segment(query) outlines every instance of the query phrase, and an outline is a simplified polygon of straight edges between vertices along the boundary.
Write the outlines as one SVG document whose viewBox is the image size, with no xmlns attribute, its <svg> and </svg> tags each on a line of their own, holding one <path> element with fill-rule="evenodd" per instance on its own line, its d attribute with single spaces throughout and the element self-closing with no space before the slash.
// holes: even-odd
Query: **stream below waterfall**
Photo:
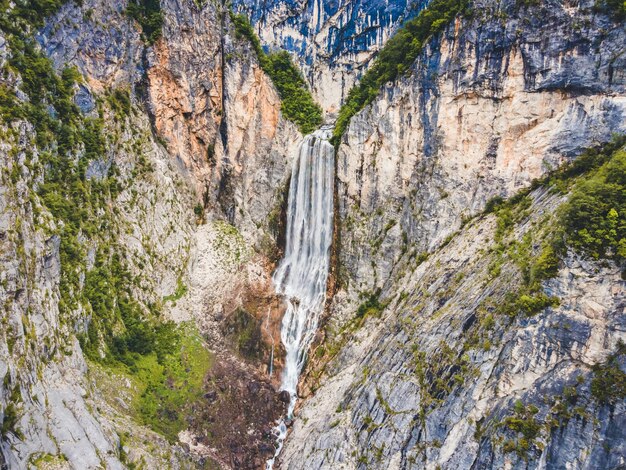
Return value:
<svg viewBox="0 0 626 470">
<path fill-rule="evenodd" d="M 330 250 L 333 232 L 334 153 L 334 149 L 329 140 L 332 135 L 333 126 L 325 126 L 304 138 L 292 168 L 287 211 L 286 243 L 284 256 L 273 276 L 276 292 L 284 297 L 287 307 L 281 324 L 281 340 L 287 353 L 281 381 L 281 390 L 289 392 L 290 398 L 287 415 L 279 422 L 274 430 L 277 440 L 277 447 L 274 457 L 267 462 L 266 469 L 271 470 L 275 460 L 281 451 L 287 432 L 286 420 L 292 419 L 297 399 L 297 388 L 299 376 L 305 363 L 308 350 L 315 335 L 326 298 L 327 282 L 330 260 Z"/>
</svg>

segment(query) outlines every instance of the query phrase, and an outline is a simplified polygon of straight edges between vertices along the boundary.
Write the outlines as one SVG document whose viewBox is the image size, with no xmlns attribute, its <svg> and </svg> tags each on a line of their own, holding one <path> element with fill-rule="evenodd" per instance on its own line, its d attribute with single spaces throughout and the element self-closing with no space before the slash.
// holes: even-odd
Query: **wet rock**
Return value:
<svg viewBox="0 0 626 470">
<path fill-rule="evenodd" d="M 265 454 L 272 454 L 275 452 L 275 448 L 273 445 L 266 443 L 261 443 L 259 446 L 259 452 Z"/>
<path fill-rule="evenodd" d="M 285 403 L 289 403 L 291 399 L 290 393 L 288 391 L 284 390 L 281 390 L 278 395 L 281 402 Z"/>
</svg>

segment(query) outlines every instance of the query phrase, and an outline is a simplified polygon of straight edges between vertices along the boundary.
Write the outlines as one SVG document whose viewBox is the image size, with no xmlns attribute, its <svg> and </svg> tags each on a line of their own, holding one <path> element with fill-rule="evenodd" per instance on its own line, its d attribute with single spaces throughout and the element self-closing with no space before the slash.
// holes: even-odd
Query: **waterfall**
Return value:
<svg viewBox="0 0 626 470">
<path fill-rule="evenodd" d="M 324 308 L 330 259 L 330 251 L 333 229 L 334 148 L 329 142 L 332 132 L 332 126 L 325 126 L 306 137 L 300 147 L 299 154 L 293 164 L 287 211 L 287 226 L 285 254 L 274 274 L 273 278 L 277 293 L 284 297 L 287 307 L 281 325 L 281 339 L 286 351 L 285 365 L 282 376 L 281 389 L 289 392 L 290 400 L 286 418 L 291 420 L 297 399 L 297 385 L 308 351 L 317 329 L 319 318 Z M 275 429 L 278 446 L 274 457 L 267 462 L 267 469 L 271 469 L 276 457 L 280 452 L 287 432 L 287 426 L 283 418 Z"/>
</svg>

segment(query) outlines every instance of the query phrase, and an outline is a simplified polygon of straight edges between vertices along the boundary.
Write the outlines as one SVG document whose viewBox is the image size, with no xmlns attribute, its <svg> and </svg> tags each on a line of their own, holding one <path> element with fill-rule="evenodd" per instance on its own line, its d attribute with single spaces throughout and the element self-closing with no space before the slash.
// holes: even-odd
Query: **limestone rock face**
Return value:
<svg viewBox="0 0 626 470">
<path fill-rule="evenodd" d="M 613 133 L 626 132 L 626 83 L 624 58 L 614 55 L 626 45 L 624 27 L 592 11 L 593 2 L 581 3 L 575 10 L 557 1 L 535 8 L 519 9 L 513 1 L 497 6 L 491 2 L 476 3 L 474 18 L 460 20 L 428 45 L 408 76 L 385 88 L 377 100 L 352 119 L 338 152 L 337 176 L 340 215 L 343 220 L 340 255 L 358 290 L 373 290 L 383 285 L 407 242 L 420 251 L 432 250 L 459 227 L 463 219 L 481 211 L 492 196 L 511 196 L 537 178 L 578 155 L 584 148 L 608 141 Z"/>
<path fill-rule="evenodd" d="M 3 420 L 9 403 L 15 408 L 16 422 L 2 440 L 2 458 L 9 468 L 27 468 L 27 463 L 43 458 L 56 462 L 60 468 L 124 468 L 120 456 L 120 435 L 141 436 L 139 447 L 155 446 L 159 452 L 141 451 L 147 465 L 158 467 L 171 464 L 175 468 L 188 468 L 192 464 L 180 447 L 171 445 L 162 437 L 120 413 L 109 401 L 122 400 L 126 387 L 115 386 L 106 390 L 95 387 L 75 334 L 84 332 L 92 314 L 83 305 L 70 315 L 60 313 L 62 265 L 60 255 L 61 236 L 55 233 L 59 229 L 37 197 L 37 188 L 42 183 L 37 168 L 40 156 L 36 147 L 33 127 L 27 122 L 13 125 L 13 137 L 3 140 L 2 167 L 19 176 L 14 180 L 5 179 L 0 203 L 3 264 L 1 297 L 4 306 L 2 320 L 6 327 L 0 347 L 0 372 L 4 378 L 2 389 Z M 128 269 L 143 277 L 141 289 L 137 288 L 134 298 L 141 302 L 150 303 L 171 292 L 176 284 L 179 270 L 184 269 L 195 229 L 192 209 L 193 191 L 184 187 L 184 180 L 166 152 L 150 140 L 151 132 L 148 117 L 137 115 L 122 124 L 109 115 L 110 123 L 106 130 L 118 136 L 105 155 L 106 160 L 95 166 L 105 168 L 114 163 L 120 170 L 119 181 L 131 183 L 117 197 L 118 225 L 110 229 L 121 251 L 129 256 Z M 139 176 L 137 155 L 131 148 L 140 151 L 152 169 Z M 87 270 L 93 268 L 97 246 L 85 246 Z M 87 177 L 96 179 L 101 170 L 86 171 Z M 130 399 L 119 407 L 129 412 Z"/>
<path fill-rule="evenodd" d="M 0 465 L 23 469 L 42 459 L 59 468 L 123 468 L 131 462 L 153 468 L 187 468 L 212 462 L 227 468 L 255 468 L 273 453 L 270 429 L 285 407 L 275 389 L 278 373 L 268 378 L 271 347 L 276 349 L 274 369 L 280 370 L 280 301 L 274 296 L 270 275 L 279 252 L 280 215 L 292 159 L 302 138 L 295 125 L 281 117 L 279 96 L 247 43 L 235 37 L 226 12 L 210 1 L 201 8 L 192 0 L 161 2 L 164 19 L 163 36 L 151 47 L 142 40 L 140 27 L 125 14 L 127 1 L 66 3 L 35 37 L 58 71 L 68 64 L 76 66 L 85 79 L 76 89 L 74 101 L 84 115 L 94 119 L 102 109 L 107 148 L 103 159 L 90 162 L 85 172 L 87 180 L 103 180 L 114 165 L 122 187 L 114 202 L 115 223 L 103 229 L 102 238 L 112 238 L 133 278 L 132 297 L 143 306 L 162 305 L 164 318 L 195 323 L 215 358 L 208 382 L 219 383 L 219 396 L 230 390 L 231 401 L 215 397 L 181 437 L 183 444 L 172 444 L 137 421 L 131 407 L 136 385 L 121 379 L 121 386 L 95 363 L 88 366 L 76 338 L 90 324 L 90 309 L 79 308 L 71 318 L 61 318 L 58 308 L 62 270 L 59 252 L 60 240 L 51 217 L 36 196 L 42 173 L 30 169 L 39 161 L 32 123 L 22 122 L 3 134 L 1 156 L 3 179 L 0 201 L 0 243 L 2 247 L 2 323 L 7 326 L 0 341 L 0 402 L 3 422 L 13 402 L 17 421 L 2 439 Z M 260 333 L 253 357 L 242 356 L 228 328 L 234 315 L 244 310 Z M 239 412 L 232 429 L 206 442 L 206 422 Z M 131 108 L 126 116 L 114 112 L 111 103 L 117 89 L 129 95 Z M 99 245 L 83 237 L 87 271 L 94 267 Z M 20 80 L 2 84 L 15 90 Z M 2 46 L 2 62 L 6 61 L 7 48 Z"/>
<path fill-rule="evenodd" d="M 591 395 L 592 366 L 605 362 L 624 340 L 624 286 L 619 268 L 586 262 L 572 255 L 565 262 L 557 277 L 544 284 L 545 291 L 562 299 L 559 307 L 548 308 L 534 316 L 511 319 L 497 309 L 520 284 L 519 270 L 513 262 L 505 262 L 496 275 L 493 271 L 498 255 L 493 248 L 497 223 L 492 215 L 473 220 L 447 244 L 421 263 L 407 254 L 381 293 L 384 306 L 378 317 L 371 317 L 356 329 L 343 321 L 344 336 L 329 334 L 328 345 L 338 340 L 341 347 L 328 363 L 318 363 L 322 375 L 308 374 L 315 392 L 303 405 L 281 456 L 282 468 L 413 468 L 597 468 L 612 468 L 624 459 L 622 423 L 626 412 L 623 401 L 610 405 L 598 403 Z M 539 190 L 532 194 L 531 215 L 516 228 L 512 236 L 518 243 L 538 230 L 563 199 Z M 515 415 L 518 400 L 524 408 L 537 407 L 531 421 L 540 429 L 525 450 L 510 450 L 520 435 L 502 423 Z M 347 311 L 344 292 L 339 295 L 332 311 L 334 323 Z"/>
<path fill-rule="evenodd" d="M 348 0 L 333 2 L 318 0 L 307 2 L 291 0 L 274 0 L 263 2 L 252 0 L 237 0 L 233 2 L 235 9 L 250 17 L 263 43 L 269 48 L 280 48 L 292 52 L 294 58 L 299 64 L 317 101 L 330 116 L 335 114 L 351 89 L 377 52 L 404 21 L 417 15 L 427 2 L 408 0 Z"/>
<path fill-rule="evenodd" d="M 610 468 L 626 458 L 611 429 L 625 418 L 622 402 L 612 411 L 596 403 L 589 393 L 591 367 L 604 361 L 622 339 L 624 282 L 617 267 L 603 267 L 571 257 L 555 279 L 543 287 L 562 298 L 560 308 L 549 308 L 533 318 L 514 321 L 480 347 L 467 347 L 476 319 L 470 312 L 492 311 L 516 285 L 514 267 L 505 265 L 496 280 L 489 273 L 495 236 L 493 220 L 486 218 L 462 227 L 495 196 L 508 197 L 529 186 L 533 180 L 580 154 L 584 148 L 609 141 L 612 133 L 625 132 L 626 88 L 624 57 L 619 53 L 626 43 L 625 26 L 593 11 L 593 2 L 547 2 L 526 9 L 517 2 L 475 2 L 471 18 L 459 19 L 439 37 L 432 38 L 408 75 L 385 87 L 376 100 L 353 118 L 339 146 L 337 158 L 337 200 L 340 234 L 337 238 L 337 292 L 328 305 L 328 322 L 299 390 L 305 399 L 281 458 L 283 468 Z M 541 443 L 523 458 L 503 445 L 515 435 L 497 423 L 511 415 L 516 399 L 538 407 L 538 421 L 546 422 L 574 386 L 577 406 L 588 410 L 576 419 L 561 419 L 558 429 L 541 435 Z M 536 218 L 553 213 L 561 201 L 544 193 L 535 193 L 532 211 Z M 379 298 L 379 319 L 358 320 L 356 309 L 372 296 Z M 530 220 L 516 234 L 518 241 L 540 224 Z M 602 443 L 613 450 L 600 458 Z"/>
<path fill-rule="evenodd" d="M 233 38 L 228 16 L 210 4 L 199 10 L 191 1 L 170 1 L 161 6 L 166 12 L 163 37 L 147 55 L 147 76 L 150 110 L 157 132 L 167 143 L 168 150 L 173 157 L 179 159 L 198 181 L 198 193 L 211 208 L 215 207 L 225 213 L 231 222 L 259 223 L 267 212 L 266 208 L 273 205 L 274 188 L 281 185 L 285 178 L 287 155 L 291 155 L 298 146 L 299 136 L 295 126 L 285 121 L 280 114 L 280 101 L 270 80 L 261 70 L 250 46 Z M 263 208 L 260 213 L 256 204 Z"/>
</svg>

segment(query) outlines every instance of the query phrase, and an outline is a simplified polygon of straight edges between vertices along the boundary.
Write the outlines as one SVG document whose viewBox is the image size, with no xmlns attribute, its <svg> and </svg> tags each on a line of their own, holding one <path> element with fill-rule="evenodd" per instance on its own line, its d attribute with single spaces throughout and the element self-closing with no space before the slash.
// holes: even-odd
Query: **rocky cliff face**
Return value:
<svg viewBox="0 0 626 470">
<path fill-rule="evenodd" d="M 625 416 L 624 404 L 601 405 L 590 396 L 592 366 L 606 361 L 624 339 L 624 283 L 616 266 L 601 266 L 572 256 L 566 259 L 557 277 L 544 284 L 545 291 L 562 299 L 560 306 L 548 308 L 533 317 L 509 317 L 498 308 L 522 284 L 519 267 L 512 257 L 503 261 L 496 247 L 496 218 L 491 216 L 472 221 L 442 249 L 435 251 L 425 262 L 407 256 L 381 295 L 381 312 L 366 319 L 360 328 L 351 322 L 332 338 L 342 346 L 328 364 L 314 394 L 302 408 L 283 455 L 284 468 L 614 468 L 624 461 L 621 424 Z M 532 194 L 530 207 L 504 243 L 511 247 L 532 240 L 531 246 L 537 246 L 539 234 L 563 198 L 540 189 Z M 508 417 L 530 424 L 536 432 L 524 443 L 517 442 L 519 430 Z"/>
<path fill-rule="evenodd" d="M 352 0 L 337 2 L 326 2 L 318 0 L 312 2 L 282 1 L 263 2 L 248 0 L 239 0 L 233 3 L 235 8 L 248 14 L 254 24 L 264 44 L 271 48 L 281 48 L 290 51 L 299 62 L 302 70 L 310 85 L 314 95 L 325 111 L 332 115 L 337 112 L 345 97 L 377 52 L 404 21 L 416 15 L 427 2 L 401 0 L 392 2 Z"/>
<path fill-rule="evenodd" d="M 545 291 L 563 296 L 560 308 L 548 308 L 535 318 L 513 321 L 488 340 L 488 345 L 468 346 L 478 321 L 516 287 L 515 263 L 505 264 L 494 279 L 494 224 L 488 217 L 464 226 L 493 196 L 511 196 L 545 173 L 578 155 L 586 147 L 596 145 L 625 130 L 624 25 L 594 11 L 592 2 L 551 2 L 525 7 L 518 2 L 475 2 L 470 17 L 458 19 L 442 36 L 431 40 L 407 77 L 387 86 L 373 103 L 353 118 L 337 152 L 339 224 L 337 281 L 340 287 L 330 306 L 325 338 L 312 354 L 308 375 L 300 390 L 313 396 L 303 405 L 282 457 L 284 468 L 593 468 L 610 468 L 624 460 L 613 423 L 623 419 L 623 409 L 598 406 L 589 397 L 590 369 L 616 350 L 623 320 L 623 285 L 617 268 L 588 264 L 570 257 L 554 280 L 545 285 Z M 575 419 L 562 420 L 530 444 L 529 454 L 515 453 L 502 444 L 514 434 L 501 423 L 509 416 L 526 416 L 524 410 L 513 411 L 515 400 L 537 407 L 542 427 L 568 392 L 576 393 L 575 404 L 586 411 Z M 530 217 L 521 222 L 512 240 L 519 241 L 559 206 L 555 197 L 536 191 Z M 381 317 L 363 320 L 370 311 Z"/>
<path fill-rule="evenodd" d="M 142 423 L 135 406 L 145 387 L 126 371 L 86 362 L 75 335 L 85 334 L 94 317 L 88 304 L 78 307 L 67 319 L 58 309 L 64 267 L 59 248 L 62 238 L 55 234 L 65 221 L 51 216 L 37 189 L 48 180 L 32 124 L 24 121 L 3 127 L 1 225 L 3 262 L 1 294 L 5 329 L 1 343 L 2 407 L 2 466 L 12 468 L 47 465 L 51 468 L 122 468 L 132 463 L 153 468 L 177 468 L 216 463 L 225 467 L 256 468 L 273 452 L 269 429 L 285 407 L 267 376 L 272 344 L 276 350 L 275 369 L 280 370 L 278 331 L 281 305 L 274 297 L 269 278 L 276 257 L 282 199 L 293 155 L 301 138 L 296 126 L 281 118 L 279 97 L 245 41 L 236 40 L 226 12 L 211 3 L 201 8 L 193 1 L 162 2 L 163 36 L 152 47 L 144 44 L 137 24 L 125 14 L 126 1 L 102 2 L 95 1 L 65 4 L 37 35 L 37 42 L 59 71 L 68 64 L 75 65 L 83 78 L 72 94 L 85 120 L 102 117 L 107 153 L 88 164 L 86 180 L 104 180 L 114 174 L 121 190 L 98 212 L 115 214 L 97 236 L 82 234 L 77 239 L 87 254 L 85 266 L 78 268 L 81 289 L 97 262 L 95 257 L 112 242 L 134 281 L 125 287 L 146 312 L 158 304 L 164 318 L 197 324 L 213 364 L 202 383 L 204 398 L 196 402 L 179 444 L 171 444 Z M 2 82 L 22 99 L 20 76 L 8 75 Z M 3 64 L 11 52 L 3 40 Z"/>
<path fill-rule="evenodd" d="M 488 2 L 475 5 L 475 18 L 460 20 L 428 46 L 408 77 L 385 89 L 373 104 L 353 119 L 338 152 L 339 205 L 345 228 L 340 251 L 347 267 L 360 290 L 374 290 L 383 285 L 407 242 L 420 252 L 434 248 L 460 226 L 462 219 L 480 211 L 491 197 L 513 195 L 534 179 L 581 153 L 582 149 L 608 141 L 613 133 L 624 132 L 626 107 L 623 51 L 626 45 L 623 26 L 592 12 L 592 3 L 580 4 L 574 10 L 558 2 L 522 9 L 512 2 L 497 6 Z"/>
</svg>

